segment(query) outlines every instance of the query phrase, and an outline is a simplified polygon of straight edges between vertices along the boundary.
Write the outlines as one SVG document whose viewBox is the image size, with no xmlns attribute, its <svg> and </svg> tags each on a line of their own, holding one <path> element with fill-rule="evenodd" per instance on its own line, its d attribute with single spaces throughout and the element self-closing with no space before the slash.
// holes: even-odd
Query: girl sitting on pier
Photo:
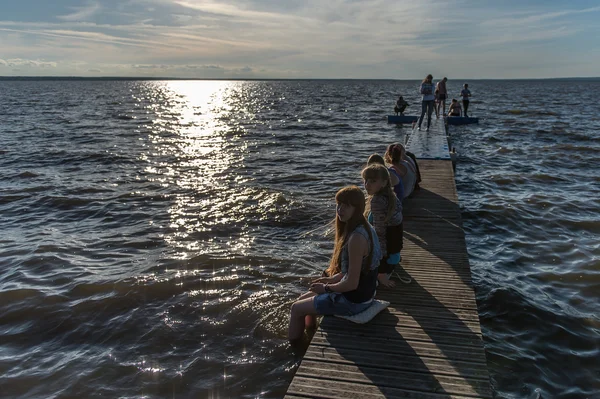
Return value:
<svg viewBox="0 0 600 399">
<path fill-rule="evenodd" d="M 307 318 L 311 323 L 315 315 L 338 315 L 349 316 L 357 314 L 365 310 L 371 305 L 376 290 L 378 264 L 381 258 L 381 250 L 377 234 L 367 221 L 364 215 L 365 207 L 365 198 L 363 192 L 357 186 L 349 186 L 337 191 L 336 198 L 335 237 L 333 254 L 327 271 L 328 277 L 324 277 L 314 280 L 310 287 L 310 291 L 302 295 L 297 301 L 292 304 L 288 336 L 291 342 L 302 338 Z"/>
<path fill-rule="evenodd" d="M 416 158 L 409 156 L 402 144 L 390 144 L 388 147 L 384 156 L 385 162 L 389 164 L 396 174 L 401 177 L 403 185 L 404 191 L 403 197 L 406 198 L 410 196 L 413 192 L 419 188 L 418 184 L 421 180 L 418 166 L 416 162 Z"/>
<path fill-rule="evenodd" d="M 402 201 L 404 197 L 404 190 L 402 181 L 400 176 L 392 167 L 388 168 L 391 184 L 395 193 L 397 198 Z M 385 166 L 385 161 L 383 157 L 378 154 L 372 154 L 368 159 L 367 166 L 374 164 L 379 164 Z"/>
<path fill-rule="evenodd" d="M 378 278 L 379 283 L 387 287 L 394 287 L 396 283 L 389 278 L 395 267 L 400 261 L 400 253 L 403 243 L 403 229 L 402 202 L 397 199 L 396 195 L 392 189 L 389 172 L 385 166 L 378 164 L 372 164 L 363 169 L 361 174 L 364 181 L 365 188 L 369 196 L 367 208 L 368 217 L 376 232 L 380 244 L 383 257 L 379 265 Z"/>
</svg>

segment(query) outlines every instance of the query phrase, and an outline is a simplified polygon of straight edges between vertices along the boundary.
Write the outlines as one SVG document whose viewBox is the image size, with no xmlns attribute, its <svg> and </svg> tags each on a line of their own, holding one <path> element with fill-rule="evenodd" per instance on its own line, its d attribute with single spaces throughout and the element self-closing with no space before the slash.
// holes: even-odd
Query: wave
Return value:
<svg viewBox="0 0 600 399">
<path fill-rule="evenodd" d="M 556 112 L 545 110 L 532 110 L 514 109 L 511 109 L 507 110 L 502 110 L 498 111 L 498 114 L 513 115 L 539 116 L 558 116 L 560 115 Z"/>
</svg>

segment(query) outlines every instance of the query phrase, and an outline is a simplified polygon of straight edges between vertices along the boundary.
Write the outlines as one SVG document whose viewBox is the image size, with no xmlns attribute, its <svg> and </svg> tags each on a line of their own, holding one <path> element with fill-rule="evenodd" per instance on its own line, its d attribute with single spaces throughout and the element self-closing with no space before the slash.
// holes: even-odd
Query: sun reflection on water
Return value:
<svg viewBox="0 0 600 399">
<path fill-rule="evenodd" d="M 253 241 L 239 224 L 241 218 L 233 209 L 241 193 L 234 189 L 241 176 L 231 172 L 242 159 L 247 144 L 233 143 L 230 136 L 231 126 L 228 122 L 230 113 L 238 107 L 245 82 L 209 81 L 170 81 L 166 82 L 145 82 L 143 92 L 138 100 L 155 114 L 151 128 L 151 147 L 144 157 L 148 163 L 145 172 L 156 182 L 172 192 L 173 205 L 169 208 L 170 222 L 164 240 L 174 249 L 181 260 L 209 252 L 220 246 L 220 251 L 244 254 Z M 222 236 L 229 227 L 234 225 L 242 229 L 234 239 L 215 241 L 215 232 Z M 226 251 L 223 244 L 228 247 Z"/>
</svg>

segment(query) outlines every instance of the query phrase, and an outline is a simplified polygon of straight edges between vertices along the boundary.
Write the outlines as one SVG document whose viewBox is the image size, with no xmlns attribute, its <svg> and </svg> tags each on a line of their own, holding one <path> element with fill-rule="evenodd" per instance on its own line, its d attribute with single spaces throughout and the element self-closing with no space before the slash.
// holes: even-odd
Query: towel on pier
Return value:
<svg viewBox="0 0 600 399">
<path fill-rule="evenodd" d="M 372 319 L 379 313 L 383 310 L 390 305 L 390 302 L 376 299 L 374 299 L 369 307 L 363 311 L 355 315 L 351 316 L 340 316 L 336 315 L 336 317 L 342 318 L 359 324 L 364 324 L 368 322 Z"/>
</svg>

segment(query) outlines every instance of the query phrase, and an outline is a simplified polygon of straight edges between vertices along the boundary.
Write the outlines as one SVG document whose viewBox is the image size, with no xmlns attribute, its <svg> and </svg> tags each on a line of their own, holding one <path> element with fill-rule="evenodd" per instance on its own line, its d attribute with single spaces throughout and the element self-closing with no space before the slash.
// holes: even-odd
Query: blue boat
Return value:
<svg viewBox="0 0 600 399">
<path fill-rule="evenodd" d="M 447 121 L 448 125 L 459 125 L 472 124 L 476 124 L 479 122 L 479 118 L 475 117 L 467 117 L 449 116 L 448 118 L 447 116 Z"/>
<path fill-rule="evenodd" d="M 412 124 L 412 123 L 417 121 L 419 117 L 415 116 L 403 115 L 388 115 L 387 117 L 388 123 L 403 124 Z"/>
</svg>

